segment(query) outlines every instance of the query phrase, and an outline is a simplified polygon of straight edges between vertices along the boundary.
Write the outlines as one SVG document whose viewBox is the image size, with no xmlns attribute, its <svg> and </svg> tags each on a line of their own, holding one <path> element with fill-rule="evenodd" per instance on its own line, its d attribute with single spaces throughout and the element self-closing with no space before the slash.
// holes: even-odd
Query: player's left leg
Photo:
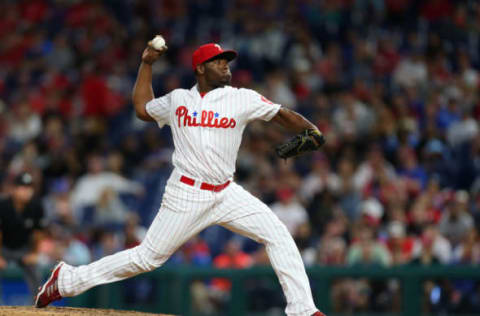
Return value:
<svg viewBox="0 0 480 316">
<path fill-rule="evenodd" d="M 115 282 L 129 278 L 145 272 L 151 271 L 159 267 L 186 241 L 205 227 L 208 224 L 203 223 L 200 216 L 194 211 L 179 213 L 169 207 L 163 205 L 148 230 L 145 238 L 140 245 L 102 258 L 87 265 L 76 267 L 64 264 L 59 275 L 59 289 L 61 297 L 68 297 L 75 296 L 82 293 L 95 286 Z M 201 207 L 196 207 L 201 211 Z"/>
<path fill-rule="evenodd" d="M 149 228 L 143 241 L 139 246 L 119 252 L 83 266 L 75 267 L 64 264 L 58 275 L 58 283 L 59 293 L 62 297 L 75 296 L 95 286 L 119 281 L 158 268 L 187 240 L 211 224 L 209 212 L 214 203 L 213 193 L 190 186 L 178 181 L 179 175 L 173 171 L 166 187 L 161 206 L 157 214 Z"/>
<path fill-rule="evenodd" d="M 217 223 L 226 228 L 264 244 L 271 263 L 278 277 L 287 301 L 286 314 L 290 316 L 310 316 L 317 312 L 312 296 L 309 282 L 300 253 L 292 237 L 285 226 L 278 218 L 265 204 L 238 185 L 233 183 L 221 193 L 221 202 L 215 210 L 218 217 Z"/>
</svg>

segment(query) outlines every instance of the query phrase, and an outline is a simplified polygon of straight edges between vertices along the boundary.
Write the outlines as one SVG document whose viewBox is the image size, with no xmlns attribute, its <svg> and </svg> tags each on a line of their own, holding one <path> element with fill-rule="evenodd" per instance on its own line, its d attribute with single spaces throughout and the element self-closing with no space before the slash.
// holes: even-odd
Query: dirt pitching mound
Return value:
<svg viewBox="0 0 480 316">
<path fill-rule="evenodd" d="M 112 316 L 116 315 L 123 316 L 172 316 L 174 315 L 157 314 L 137 312 L 131 311 L 111 310 L 97 309 L 79 308 L 57 307 L 50 307 L 39 309 L 33 307 L 17 306 L 0 306 L 0 316 L 70 316 L 105 315 Z"/>
</svg>

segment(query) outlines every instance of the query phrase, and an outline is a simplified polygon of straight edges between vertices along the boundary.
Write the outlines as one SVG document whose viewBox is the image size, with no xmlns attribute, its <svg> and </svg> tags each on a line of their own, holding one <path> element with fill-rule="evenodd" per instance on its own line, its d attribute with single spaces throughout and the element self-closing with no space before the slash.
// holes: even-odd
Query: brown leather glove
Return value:
<svg viewBox="0 0 480 316">
<path fill-rule="evenodd" d="M 325 138 L 319 130 L 315 129 L 308 129 L 303 132 L 297 135 L 286 142 L 277 146 L 276 147 L 276 152 L 279 157 L 285 159 L 303 154 L 307 152 L 311 152 L 319 149 L 325 142 Z"/>
</svg>

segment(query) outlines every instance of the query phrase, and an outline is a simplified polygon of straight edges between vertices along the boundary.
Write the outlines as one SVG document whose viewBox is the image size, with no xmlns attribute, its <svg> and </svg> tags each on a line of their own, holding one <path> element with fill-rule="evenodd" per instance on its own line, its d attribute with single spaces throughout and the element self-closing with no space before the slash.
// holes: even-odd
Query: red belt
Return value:
<svg viewBox="0 0 480 316">
<path fill-rule="evenodd" d="M 218 185 L 214 185 L 203 182 L 201 183 L 200 188 L 200 189 L 205 190 L 216 192 L 219 192 L 226 188 L 230 183 L 230 181 L 227 181 L 226 183 Z M 181 176 L 180 181 L 188 185 L 193 186 L 195 185 L 195 180 L 185 176 Z"/>
</svg>

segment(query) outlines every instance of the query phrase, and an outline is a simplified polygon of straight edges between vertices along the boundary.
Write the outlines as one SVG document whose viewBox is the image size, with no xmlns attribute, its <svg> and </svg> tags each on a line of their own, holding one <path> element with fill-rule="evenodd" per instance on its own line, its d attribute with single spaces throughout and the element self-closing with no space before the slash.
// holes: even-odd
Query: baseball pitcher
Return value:
<svg viewBox="0 0 480 316">
<path fill-rule="evenodd" d="M 195 73 L 197 84 L 190 89 L 176 89 L 161 97 L 155 99 L 152 87 L 152 65 L 167 49 L 163 41 L 160 47 L 151 41 L 143 53 L 137 79 L 133 91 L 133 102 L 137 116 L 144 121 L 155 121 L 160 128 L 168 124 L 172 131 L 175 150 L 172 159 L 174 168 L 167 183 L 161 206 L 143 241 L 139 246 L 106 257 L 87 265 L 74 267 L 62 262 L 56 265 L 46 283 L 41 287 L 36 299 L 36 307 L 43 307 L 60 298 L 78 295 L 95 286 L 125 279 L 158 268 L 185 242 L 208 226 L 219 225 L 264 244 L 272 265 L 278 277 L 287 301 L 286 314 L 298 316 L 324 315 L 315 308 L 308 278 L 299 252 L 286 227 L 266 205 L 234 182 L 233 177 L 237 155 L 243 131 L 249 122 L 259 119 L 276 122 L 298 135 L 276 148 L 277 154 L 284 159 L 319 149 L 324 142 L 322 134 L 314 125 L 299 114 L 274 103 L 252 90 L 230 87 L 231 75 L 229 64 L 238 54 L 232 50 L 223 50 L 218 44 L 210 43 L 199 47 L 192 55 L 192 69 Z"/>
</svg>

